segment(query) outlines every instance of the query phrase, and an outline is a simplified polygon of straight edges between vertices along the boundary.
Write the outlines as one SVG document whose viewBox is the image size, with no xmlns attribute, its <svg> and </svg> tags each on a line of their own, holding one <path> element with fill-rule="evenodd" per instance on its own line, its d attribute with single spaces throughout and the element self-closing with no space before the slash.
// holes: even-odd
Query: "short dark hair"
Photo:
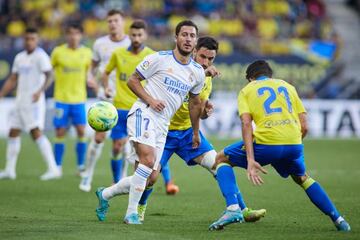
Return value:
<svg viewBox="0 0 360 240">
<path fill-rule="evenodd" d="M 140 19 L 136 19 L 136 21 L 135 19 L 131 25 L 130 24 L 130 29 L 142 29 L 147 30 L 147 25 L 145 21 Z"/>
<path fill-rule="evenodd" d="M 107 16 L 107 17 L 112 16 L 118 14 L 122 17 L 124 17 L 124 13 L 120 10 L 116 9 L 112 9 L 108 11 Z"/>
<path fill-rule="evenodd" d="M 203 36 L 205 37 L 200 37 L 197 42 L 197 44 L 195 48 L 198 50 L 203 47 L 210 50 L 215 50 L 217 53 L 219 45 L 219 44 L 217 40 L 213 38 L 208 36 Z"/>
<path fill-rule="evenodd" d="M 246 71 L 246 79 L 250 80 L 251 79 L 255 79 L 261 76 L 263 76 L 272 77 L 273 71 L 268 63 L 264 60 L 257 60 L 249 65 Z"/>
<path fill-rule="evenodd" d="M 79 30 L 82 34 L 83 32 L 83 28 L 81 24 L 79 23 L 72 23 L 68 24 L 66 28 L 66 32 L 68 32 L 71 28 Z"/>
<path fill-rule="evenodd" d="M 183 26 L 190 26 L 195 28 L 196 29 L 196 33 L 198 36 L 198 28 L 196 24 L 190 20 L 184 20 L 177 24 L 175 31 L 175 34 L 177 37 L 180 31 Z"/>
<path fill-rule="evenodd" d="M 26 27 L 25 34 L 29 33 L 30 34 L 37 34 L 38 32 L 38 30 L 36 28 L 32 27 L 28 27 L 27 29 Z"/>
</svg>

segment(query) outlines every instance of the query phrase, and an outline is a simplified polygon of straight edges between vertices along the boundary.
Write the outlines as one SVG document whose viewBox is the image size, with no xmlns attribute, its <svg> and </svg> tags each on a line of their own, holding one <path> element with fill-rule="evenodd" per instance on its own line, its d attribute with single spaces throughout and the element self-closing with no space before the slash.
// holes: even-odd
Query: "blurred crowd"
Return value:
<svg viewBox="0 0 360 240">
<path fill-rule="evenodd" d="M 147 21 L 149 25 L 150 41 L 149 45 L 156 49 L 164 49 L 173 46 L 173 28 L 181 19 L 190 18 L 198 24 L 202 35 L 212 35 L 220 40 L 220 54 L 230 54 L 235 51 L 246 53 L 277 54 L 289 54 L 294 43 L 305 42 L 312 40 L 319 40 L 333 42 L 337 42 L 337 36 L 334 32 L 331 21 L 327 14 L 325 3 L 321 0 L 185 0 L 83 0 L 79 1 L 69 0 L 0 0 L 0 51 L 12 49 L 19 50 L 22 46 L 22 34 L 27 26 L 34 26 L 39 28 L 43 41 L 42 46 L 47 49 L 51 49 L 63 40 L 63 28 L 68 22 L 79 21 L 83 24 L 85 34 L 85 44 L 91 45 L 95 38 L 107 32 L 107 26 L 104 20 L 108 10 L 114 8 L 123 10 L 126 17 L 126 25 L 128 26 L 133 18 L 141 18 Z"/>
</svg>

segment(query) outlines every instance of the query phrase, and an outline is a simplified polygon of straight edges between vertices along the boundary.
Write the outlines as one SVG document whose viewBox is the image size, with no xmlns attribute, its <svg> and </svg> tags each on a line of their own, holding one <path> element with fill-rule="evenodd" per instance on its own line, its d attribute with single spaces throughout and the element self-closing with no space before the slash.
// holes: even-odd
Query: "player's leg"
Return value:
<svg viewBox="0 0 360 240">
<path fill-rule="evenodd" d="M 334 223 L 336 227 L 339 231 L 349 231 L 351 230 L 350 226 L 340 214 L 333 203 L 319 183 L 306 174 L 301 176 L 297 176 L 293 175 L 291 176 L 294 181 L 304 189 L 309 198 L 313 204 L 325 214 L 329 216 Z"/>
<path fill-rule="evenodd" d="M 74 104 L 70 106 L 70 115 L 71 117 L 77 133 L 77 137 L 78 137 L 75 149 L 76 149 L 77 161 L 77 165 L 78 171 L 80 175 L 85 172 L 85 161 L 87 146 L 87 140 L 85 136 L 86 118 L 86 112 L 85 105 L 86 104 L 83 103 L 79 104 Z"/>
<path fill-rule="evenodd" d="M 228 218 L 227 214 L 236 214 L 239 209 L 241 213 L 246 222 L 252 222 L 257 221 L 266 215 L 266 209 L 253 210 L 247 207 L 238 186 L 237 185 L 235 175 L 232 166 L 238 166 L 246 169 L 247 167 L 246 152 L 242 141 L 241 141 L 227 147 L 223 150 L 218 153 L 216 157 L 216 179 L 226 202 L 227 208 L 223 216 L 217 221 L 210 225 L 210 230 L 219 229 L 228 224 L 233 223 L 229 221 L 232 219 Z M 258 148 L 254 144 L 254 149 Z"/>
<path fill-rule="evenodd" d="M 16 165 L 21 146 L 21 141 L 20 136 L 21 130 L 19 129 L 11 128 L 8 136 L 6 154 L 6 163 L 4 171 L 0 171 L 0 179 L 12 179 L 12 180 L 16 179 Z"/>
<path fill-rule="evenodd" d="M 111 167 L 113 175 L 113 182 L 116 183 L 121 179 L 121 172 L 125 172 L 125 168 L 123 171 L 123 168 L 125 160 L 125 145 L 128 141 L 127 132 L 127 116 L 128 112 L 129 111 L 125 110 L 118 109 L 118 121 L 116 125 L 112 130 L 111 135 L 112 140 L 113 138 L 113 147 L 112 152 Z"/>
<path fill-rule="evenodd" d="M 104 144 L 104 142 L 106 138 L 106 132 L 95 132 L 95 133 L 90 142 L 87 150 L 86 159 L 86 168 L 79 185 L 79 189 L 83 191 L 88 192 L 91 190 L 91 185 L 93 177 L 96 164 L 101 154 Z"/>
<path fill-rule="evenodd" d="M 69 105 L 64 103 L 56 102 L 55 105 L 55 113 L 54 117 L 53 122 L 55 129 L 54 150 L 55 160 L 59 170 L 61 174 L 62 172 L 62 167 L 63 157 L 65 150 L 65 137 L 68 125 L 69 109 Z"/>
<path fill-rule="evenodd" d="M 113 143 L 112 156 L 113 156 L 111 160 L 111 168 L 113 176 L 113 183 L 117 183 L 121 178 L 122 177 L 121 174 L 124 161 L 124 156 L 123 151 L 125 143 L 128 141 L 127 137 L 119 139 L 113 139 Z"/>
<path fill-rule="evenodd" d="M 134 143 L 135 150 L 139 158 L 139 163 L 137 168 L 131 180 L 131 184 L 130 189 L 128 206 L 124 220 L 125 223 L 130 224 L 140 224 L 138 216 L 138 208 L 139 202 L 147 184 L 147 180 L 153 171 L 153 167 L 155 162 L 156 156 L 156 148 L 146 144 L 138 143 Z"/>
<path fill-rule="evenodd" d="M 146 208 L 147 208 L 147 203 L 148 199 L 153 191 L 153 187 L 158 178 L 159 172 L 163 170 L 162 167 L 168 165 L 168 162 L 171 157 L 176 149 L 176 139 L 174 142 L 172 138 L 168 136 L 166 142 L 164 150 L 161 157 L 160 164 L 161 168 L 154 171 L 153 172 L 150 177 L 146 188 L 145 189 L 143 194 L 139 202 L 138 211 L 140 221 L 144 221 Z"/>
<path fill-rule="evenodd" d="M 39 178 L 42 180 L 47 181 L 45 180 L 57 179 L 61 177 L 60 172 L 57 167 L 56 164 L 54 154 L 52 149 L 51 144 L 47 137 L 41 132 L 40 128 L 37 127 L 30 130 L 30 135 L 31 133 L 32 138 L 36 143 L 47 165 L 47 171 Z"/>
</svg>

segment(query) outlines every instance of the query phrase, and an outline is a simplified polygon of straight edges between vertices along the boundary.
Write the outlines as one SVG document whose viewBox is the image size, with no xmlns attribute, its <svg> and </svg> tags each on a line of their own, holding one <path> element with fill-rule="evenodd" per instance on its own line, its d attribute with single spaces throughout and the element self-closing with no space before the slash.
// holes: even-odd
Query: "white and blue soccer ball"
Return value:
<svg viewBox="0 0 360 240">
<path fill-rule="evenodd" d="M 113 104 L 110 103 L 105 101 L 100 101 L 95 103 L 89 108 L 89 109 L 87 113 L 87 117 L 89 125 L 96 131 L 101 132 L 107 131 L 113 128 L 116 124 L 118 120 L 118 114 L 116 109 Z"/>
</svg>

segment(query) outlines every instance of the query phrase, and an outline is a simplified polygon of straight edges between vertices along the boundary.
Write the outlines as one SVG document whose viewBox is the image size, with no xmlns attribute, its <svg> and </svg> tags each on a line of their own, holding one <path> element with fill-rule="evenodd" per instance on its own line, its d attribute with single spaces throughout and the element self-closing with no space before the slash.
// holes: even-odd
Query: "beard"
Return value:
<svg viewBox="0 0 360 240">
<path fill-rule="evenodd" d="M 181 55 L 186 57 L 190 55 L 191 55 L 191 54 L 193 50 L 193 49 L 190 51 L 183 50 L 179 44 L 175 44 L 177 45 L 177 48 L 179 52 Z"/>
</svg>

